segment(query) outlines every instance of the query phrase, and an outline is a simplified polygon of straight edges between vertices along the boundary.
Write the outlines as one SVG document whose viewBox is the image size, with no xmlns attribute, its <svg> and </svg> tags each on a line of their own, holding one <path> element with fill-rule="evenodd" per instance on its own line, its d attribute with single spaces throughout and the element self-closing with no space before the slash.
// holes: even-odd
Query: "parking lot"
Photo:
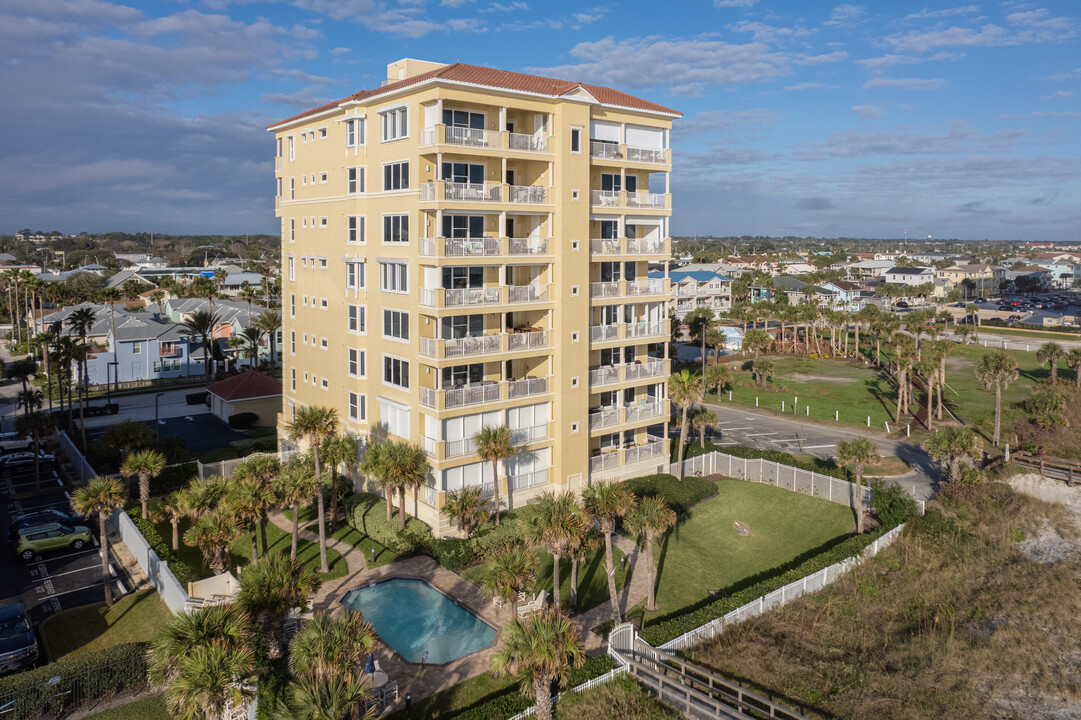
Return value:
<svg viewBox="0 0 1081 720">
<path fill-rule="evenodd" d="M 104 600 L 104 585 L 102 580 L 100 546 L 95 536 L 92 546 L 79 551 L 54 551 L 25 562 L 16 556 L 16 545 L 9 539 L 8 526 L 13 518 L 28 512 L 50 508 L 70 510 L 70 492 L 66 490 L 58 468 L 52 463 L 42 463 L 41 492 L 29 497 L 18 497 L 35 489 L 33 467 L 20 468 L 9 477 L 0 479 L 0 491 L 4 496 L 0 517 L 3 528 L 0 556 L 0 602 L 24 601 L 36 630 L 45 618 L 60 611 Z M 131 588 L 121 569 L 110 557 L 110 567 L 114 598 L 124 594 Z M 47 660 L 42 652 L 39 665 Z M 96 521 L 92 529 L 96 532 Z"/>
<path fill-rule="evenodd" d="M 978 304 L 983 319 L 995 319 L 1025 323 L 1031 322 L 1044 325 L 1043 317 L 1050 318 L 1053 324 L 1058 320 L 1065 326 L 1075 325 L 1075 317 L 1081 314 L 1081 295 L 1063 290 L 1062 291 L 1021 296 L 1008 296 Z"/>
</svg>

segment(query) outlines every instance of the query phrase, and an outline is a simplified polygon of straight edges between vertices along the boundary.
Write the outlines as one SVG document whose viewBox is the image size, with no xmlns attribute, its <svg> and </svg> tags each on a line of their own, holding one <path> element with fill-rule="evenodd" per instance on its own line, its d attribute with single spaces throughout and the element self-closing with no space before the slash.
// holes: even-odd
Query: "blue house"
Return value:
<svg viewBox="0 0 1081 720">
<path fill-rule="evenodd" d="M 108 350 L 92 353 L 87 362 L 87 374 L 90 385 L 104 385 L 111 381 L 126 382 L 197 376 L 204 374 L 202 347 L 199 341 L 184 334 L 182 326 L 162 323 L 149 318 L 126 314 L 117 316 L 115 337 L 110 329 L 108 337 Z"/>
</svg>

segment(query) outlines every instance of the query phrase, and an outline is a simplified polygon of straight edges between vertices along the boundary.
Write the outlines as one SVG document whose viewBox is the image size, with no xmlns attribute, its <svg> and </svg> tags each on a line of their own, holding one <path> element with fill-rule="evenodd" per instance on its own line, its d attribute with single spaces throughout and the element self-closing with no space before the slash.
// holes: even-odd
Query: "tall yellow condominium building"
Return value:
<svg viewBox="0 0 1081 720">
<path fill-rule="evenodd" d="M 544 490 L 581 490 L 592 480 L 630 477 L 657 469 L 667 461 L 668 280 L 648 278 L 647 264 L 670 259 L 670 127 L 681 113 L 613 89 L 462 64 L 445 65 L 408 59 L 389 64 L 387 83 L 276 123 L 276 211 L 282 222 L 284 405 L 279 425 L 284 429 L 298 406 L 334 407 L 346 431 L 361 437 L 389 435 L 421 446 L 428 454 L 432 474 L 415 495 L 421 517 L 443 532 L 449 527 L 438 513 L 447 493 L 478 484 L 491 496 L 498 481 L 503 508 L 520 506 Z M 502 465 L 498 476 L 477 455 L 473 436 L 483 427 L 507 425 L 516 454 Z"/>
</svg>

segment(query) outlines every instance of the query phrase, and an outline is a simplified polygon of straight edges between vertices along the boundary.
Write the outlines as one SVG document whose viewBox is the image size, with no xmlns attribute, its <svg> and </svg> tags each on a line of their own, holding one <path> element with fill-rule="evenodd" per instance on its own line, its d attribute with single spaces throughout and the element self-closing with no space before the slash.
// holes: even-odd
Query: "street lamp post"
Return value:
<svg viewBox="0 0 1081 720">
<path fill-rule="evenodd" d="M 163 392 L 158 392 L 155 397 L 155 435 L 156 441 L 159 437 L 159 401 L 161 397 L 166 393 Z"/>
</svg>

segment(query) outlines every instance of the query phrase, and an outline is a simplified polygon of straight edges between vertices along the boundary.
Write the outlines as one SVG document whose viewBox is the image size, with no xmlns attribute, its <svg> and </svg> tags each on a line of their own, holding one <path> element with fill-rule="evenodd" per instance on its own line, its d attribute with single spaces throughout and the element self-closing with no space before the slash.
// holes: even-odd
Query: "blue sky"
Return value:
<svg viewBox="0 0 1081 720">
<path fill-rule="evenodd" d="M 274 120 L 380 82 L 388 62 L 404 57 L 477 64 L 614 86 L 684 112 L 673 133 L 673 234 L 841 236 L 1049 240 L 1076 240 L 1081 234 L 1081 5 L 1075 0 L 962 4 L 926 0 L 844 4 L 806 0 L 685 0 L 597 4 L 525 0 L 204 0 L 116 3 L 99 0 L 0 0 L 0 232 L 26 227 L 67 232 L 116 230 L 197 233 L 279 232 L 273 208 L 272 138 L 263 128 Z"/>
</svg>

